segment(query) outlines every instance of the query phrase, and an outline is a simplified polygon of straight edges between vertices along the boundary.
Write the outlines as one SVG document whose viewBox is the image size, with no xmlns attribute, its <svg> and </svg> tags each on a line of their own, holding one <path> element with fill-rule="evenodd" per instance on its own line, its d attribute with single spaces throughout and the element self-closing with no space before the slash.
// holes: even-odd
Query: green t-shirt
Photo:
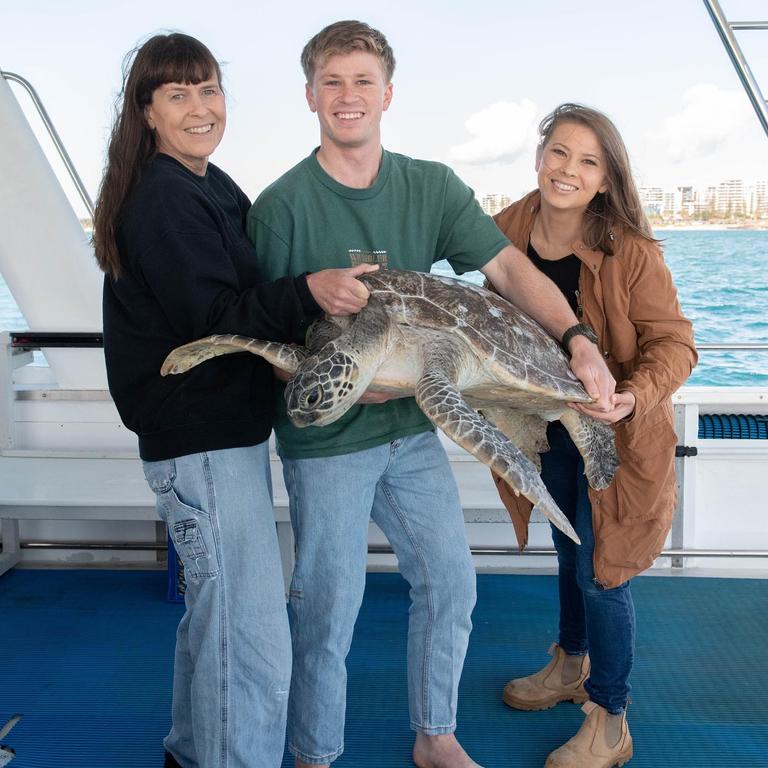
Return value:
<svg viewBox="0 0 768 768">
<path fill-rule="evenodd" d="M 384 151 L 380 171 L 373 185 L 364 189 L 349 188 L 335 181 L 319 166 L 315 151 L 263 191 L 250 210 L 246 225 L 265 279 L 351 266 L 372 256 L 390 268 L 429 272 L 434 261 L 447 259 L 457 273 L 479 269 L 499 253 L 509 242 L 478 204 L 473 193 L 447 166 Z M 280 455 L 289 458 L 308 458 L 348 454 L 433 428 L 412 397 L 353 407 L 336 422 L 322 427 L 295 428 L 288 420 L 281 387 L 276 406 L 275 427 Z"/>
</svg>

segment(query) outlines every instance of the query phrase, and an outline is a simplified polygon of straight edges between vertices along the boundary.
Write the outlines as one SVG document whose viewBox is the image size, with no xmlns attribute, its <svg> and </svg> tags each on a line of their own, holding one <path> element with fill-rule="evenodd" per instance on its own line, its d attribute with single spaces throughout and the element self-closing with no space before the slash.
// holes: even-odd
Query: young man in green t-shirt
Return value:
<svg viewBox="0 0 768 768">
<path fill-rule="evenodd" d="M 411 726 L 417 733 L 412 759 L 421 768 L 478 768 L 454 737 L 458 685 L 471 627 L 470 615 L 475 601 L 475 574 L 465 535 L 461 505 L 445 453 L 431 425 L 412 398 L 395 399 L 369 394 L 334 424 L 297 430 L 287 419 L 282 398 L 277 403 L 276 429 L 296 540 L 296 563 L 290 594 L 294 657 L 288 719 L 288 744 L 298 767 L 328 765 L 342 753 L 346 682 L 345 662 L 365 584 L 368 525 L 371 517 L 387 535 L 412 592 L 408 642 L 408 686 Z M 308 105 L 320 120 L 321 146 L 264 191 L 249 212 L 248 229 L 267 279 L 372 260 L 390 268 L 429 271 L 433 261 L 447 259 L 458 273 L 479 268 L 511 300 L 545 326 L 556 339 L 578 322 L 557 288 L 507 241 L 478 205 L 472 192 L 443 164 L 415 160 L 382 150 L 379 121 L 392 100 L 393 53 L 384 36 L 364 23 L 347 21 L 329 25 L 309 41 L 302 54 Z M 570 341 L 573 371 L 606 410 L 615 384 L 596 347 L 583 335 Z"/>
</svg>

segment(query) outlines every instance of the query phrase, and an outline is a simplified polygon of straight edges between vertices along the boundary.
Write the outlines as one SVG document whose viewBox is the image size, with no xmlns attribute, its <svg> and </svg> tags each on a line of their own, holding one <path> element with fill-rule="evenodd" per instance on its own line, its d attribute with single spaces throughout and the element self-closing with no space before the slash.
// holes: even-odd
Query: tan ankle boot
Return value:
<svg viewBox="0 0 768 768">
<path fill-rule="evenodd" d="M 582 708 L 587 716 L 576 735 L 559 748 L 550 754 L 545 764 L 545 768 L 611 768 L 624 765 L 633 756 L 633 744 L 626 721 L 626 714 L 622 715 L 619 741 L 614 745 L 609 744 L 606 737 L 606 729 L 609 713 L 603 708 L 589 700 Z"/>
<path fill-rule="evenodd" d="M 588 655 L 581 657 L 580 674 L 574 682 L 563 683 L 563 668 L 567 655 L 559 645 L 553 643 L 548 652 L 554 658 L 542 670 L 530 676 L 509 681 L 504 689 L 503 700 L 509 707 L 530 711 L 547 709 L 562 701 L 570 700 L 577 704 L 587 701 L 588 696 L 584 688 L 584 681 L 589 676 L 590 664 Z"/>
</svg>

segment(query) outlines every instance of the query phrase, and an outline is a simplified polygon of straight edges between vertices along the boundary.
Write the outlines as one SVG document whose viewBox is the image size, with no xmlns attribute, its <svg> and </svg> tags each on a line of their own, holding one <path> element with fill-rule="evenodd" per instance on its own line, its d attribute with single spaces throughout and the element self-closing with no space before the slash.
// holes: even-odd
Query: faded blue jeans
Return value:
<svg viewBox="0 0 768 768">
<path fill-rule="evenodd" d="M 157 497 L 157 512 L 166 523 L 184 565 L 186 578 L 186 609 L 177 630 L 173 686 L 172 728 L 165 740 L 166 748 L 184 768 L 277 768 L 282 762 L 291 662 L 290 638 L 274 519 L 267 442 L 255 446 L 214 451 L 144 464 L 145 477 Z"/>
<path fill-rule="evenodd" d="M 412 729 L 429 735 L 455 731 L 458 687 L 471 628 L 471 614 L 475 601 L 475 574 L 465 535 L 463 515 L 455 482 L 444 450 L 434 432 L 427 432 L 358 452 L 333 457 L 282 460 L 296 542 L 296 562 L 289 599 L 294 658 L 288 721 L 288 746 L 292 753 L 309 764 L 324 764 L 337 758 L 343 750 L 347 674 L 345 664 L 365 586 L 369 518 L 373 519 L 385 533 L 397 556 L 401 572 L 409 583 L 411 602 L 407 653 L 409 710 Z"/>
<path fill-rule="evenodd" d="M 626 706 L 630 692 L 629 678 L 633 664 L 635 639 L 635 615 L 629 580 L 613 589 L 603 588 L 595 578 L 593 566 L 594 542 L 592 511 L 582 459 L 566 430 L 557 421 L 548 426 L 547 435 L 552 450 L 542 455 L 542 478 L 551 494 L 573 526 L 582 542 L 580 547 L 552 525 L 553 540 L 558 553 L 559 571 L 558 577 L 560 604 L 560 645 L 568 655 L 590 654 L 591 672 L 584 686 L 591 700 L 614 714 L 622 712 Z"/>
</svg>

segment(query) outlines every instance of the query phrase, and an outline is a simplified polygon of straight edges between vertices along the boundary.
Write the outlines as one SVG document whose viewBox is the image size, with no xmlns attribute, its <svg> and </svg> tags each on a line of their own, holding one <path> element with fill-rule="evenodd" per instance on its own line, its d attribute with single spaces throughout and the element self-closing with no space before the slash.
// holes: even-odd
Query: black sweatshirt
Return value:
<svg viewBox="0 0 768 768">
<path fill-rule="evenodd" d="M 117 280 L 105 277 L 103 299 L 104 345 L 110 391 L 125 425 L 138 434 L 140 456 L 149 462 L 188 454 L 256 444 L 268 438 L 272 425 L 273 376 L 269 364 L 248 352 L 214 358 L 181 375 L 160 376 L 160 367 L 167 354 L 177 346 L 213 333 L 235 333 L 262 339 L 289 341 L 299 336 L 320 311 L 307 286 L 306 277 L 287 277 L 268 283 L 261 281 L 253 247 L 245 235 L 245 220 L 250 204 L 245 195 L 225 173 L 209 163 L 205 177 L 197 176 L 168 155 L 159 154 L 147 164 L 122 209 L 118 225 L 117 242 L 122 268 Z"/>
</svg>

